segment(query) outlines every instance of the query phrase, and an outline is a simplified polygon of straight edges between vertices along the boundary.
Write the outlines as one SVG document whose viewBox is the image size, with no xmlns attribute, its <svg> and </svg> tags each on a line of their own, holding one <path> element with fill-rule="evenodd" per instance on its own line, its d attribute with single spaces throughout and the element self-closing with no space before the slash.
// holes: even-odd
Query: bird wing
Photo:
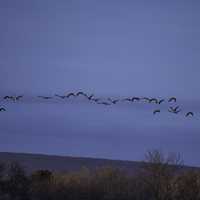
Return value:
<svg viewBox="0 0 200 200">
<path fill-rule="evenodd" d="M 131 101 L 131 99 L 130 98 L 127 98 L 123 99 L 123 101 Z"/>
<path fill-rule="evenodd" d="M 171 97 L 169 100 L 169 102 L 173 101 L 173 99 L 176 103 L 176 98 L 175 97 Z"/>
<path fill-rule="evenodd" d="M 164 99 L 162 99 L 157 103 L 161 104 L 163 101 L 164 103 Z"/>
<path fill-rule="evenodd" d="M 82 92 L 78 92 L 77 94 L 76 92 L 76 96 L 83 95 L 84 96 L 88 96 L 86 94 Z"/>
<path fill-rule="evenodd" d="M 174 108 L 175 112 L 179 107 L 180 106 L 177 106 Z"/>
<path fill-rule="evenodd" d="M 74 93 L 69 93 L 67 96 L 67 98 L 71 96 L 75 96 Z"/>
<path fill-rule="evenodd" d="M 172 106 L 168 107 L 172 110 L 170 111 L 174 111 L 174 108 Z"/>
<path fill-rule="evenodd" d="M 194 115 L 193 112 L 189 112 L 185 115 L 187 116 L 191 115 L 192 117 Z"/>
</svg>

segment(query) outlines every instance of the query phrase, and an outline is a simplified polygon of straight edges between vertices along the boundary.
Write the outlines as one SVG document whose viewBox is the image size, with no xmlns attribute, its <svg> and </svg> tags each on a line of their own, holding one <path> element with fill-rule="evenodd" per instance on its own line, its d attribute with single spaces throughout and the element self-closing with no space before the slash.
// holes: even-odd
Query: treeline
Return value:
<svg viewBox="0 0 200 200">
<path fill-rule="evenodd" d="M 153 150 L 154 151 L 147 152 L 146 159 L 139 170 L 130 175 L 128 173 L 112 167 L 105 167 L 92 171 L 86 168 L 84 168 L 78 172 L 60 173 L 56 173 L 46 170 L 39 170 L 27 175 L 25 172 L 24 168 L 17 163 L 1 164 L 0 167 L 0 200 L 200 200 L 200 173 L 199 169 L 184 167 L 182 161 L 178 155 L 171 154 L 166 156 L 159 151 Z"/>
</svg>

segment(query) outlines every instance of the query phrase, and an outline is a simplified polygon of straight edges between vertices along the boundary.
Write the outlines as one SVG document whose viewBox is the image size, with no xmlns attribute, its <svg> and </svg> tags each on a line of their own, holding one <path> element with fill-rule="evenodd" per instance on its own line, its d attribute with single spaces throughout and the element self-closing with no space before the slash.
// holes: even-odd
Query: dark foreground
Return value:
<svg viewBox="0 0 200 200">
<path fill-rule="evenodd" d="M 153 151 L 147 152 L 145 162 L 138 164 L 137 169 L 133 167 L 133 173 L 128 172 L 122 168 L 116 165 L 108 165 L 109 161 L 105 162 L 105 166 L 101 165 L 94 168 L 84 167 L 82 169 L 69 171 L 52 170 L 43 168 L 30 171 L 25 170 L 19 161 L 17 162 L 11 159 L 3 160 L 1 154 L 0 177 L 0 200 L 130 200 L 200 200 L 200 172 L 198 168 L 191 168 L 183 166 L 182 161 L 178 155 L 173 154 L 165 156 L 160 152 L 154 149 Z"/>
</svg>

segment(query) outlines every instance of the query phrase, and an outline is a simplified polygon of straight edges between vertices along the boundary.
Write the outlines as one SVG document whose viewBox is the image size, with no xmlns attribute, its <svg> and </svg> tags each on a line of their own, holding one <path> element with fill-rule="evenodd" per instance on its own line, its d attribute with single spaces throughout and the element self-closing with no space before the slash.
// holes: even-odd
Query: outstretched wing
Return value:
<svg viewBox="0 0 200 200">
<path fill-rule="evenodd" d="M 186 112 L 186 117 L 189 116 L 189 115 L 194 116 L 194 113 L 192 112 L 188 112 L 187 114 Z"/>
<path fill-rule="evenodd" d="M 67 99 L 68 98 L 71 96 L 75 96 L 75 94 L 74 93 L 70 93 L 67 95 Z"/>
<path fill-rule="evenodd" d="M 160 104 L 166 100 L 162 99 L 158 102 Z"/>
<path fill-rule="evenodd" d="M 176 102 L 176 97 L 171 97 L 168 101 L 168 102 L 172 102 L 172 101 Z"/>
<path fill-rule="evenodd" d="M 160 113 L 160 110 L 155 110 L 154 109 L 153 114 Z"/>
</svg>

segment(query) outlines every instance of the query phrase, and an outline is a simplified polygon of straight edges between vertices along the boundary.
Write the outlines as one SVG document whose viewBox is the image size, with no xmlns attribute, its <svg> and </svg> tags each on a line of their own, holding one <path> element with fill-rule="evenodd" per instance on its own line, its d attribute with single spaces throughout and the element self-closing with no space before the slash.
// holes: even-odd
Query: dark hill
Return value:
<svg viewBox="0 0 200 200">
<path fill-rule="evenodd" d="M 84 167 L 86 167 L 92 170 L 98 168 L 105 166 L 110 166 L 121 169 L 130 173 L 134 172 L 140 168 L 142 164 L 141 162 L 130 161 L 112 160 L 106 159 L 88 158 L 78 157 L 62 156 L 48 155 L 38 154 L 20 153 L 16 153 L 0 152 L 0 162 L 11 162 L 15 161 L 21 164 L 25 168 L 27 172 L 31 172 L 40 169 L 47 169 L 53 171 L 61 172 L 70 171 L 77 171 Z"/>
</svg>

